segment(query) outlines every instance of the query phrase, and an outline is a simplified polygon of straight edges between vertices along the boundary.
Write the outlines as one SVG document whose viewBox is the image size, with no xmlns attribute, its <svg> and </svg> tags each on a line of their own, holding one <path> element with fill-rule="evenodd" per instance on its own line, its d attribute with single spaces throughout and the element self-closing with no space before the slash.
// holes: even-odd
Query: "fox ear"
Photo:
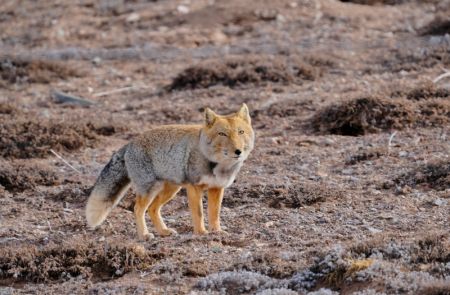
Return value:
<svg viewBox="0 0 450 295">
<path fill-rule="evenodd" d="M 245 121 L 250 124 L 251 122 L 251 120 L 248 107 L 247 106 L 245 103 L 243 103 L 239 111 L 237 112 L 237 116 L 241 118 Z"/>
<path fill-rule="evenodd" d="M 206 126 L 212 126 L 214 123 L 217 117 L 217 116 L 214 111 L 213 112 L 210 108 L 206 108 L 205 111 L 205 122 Z"/>
</svg>

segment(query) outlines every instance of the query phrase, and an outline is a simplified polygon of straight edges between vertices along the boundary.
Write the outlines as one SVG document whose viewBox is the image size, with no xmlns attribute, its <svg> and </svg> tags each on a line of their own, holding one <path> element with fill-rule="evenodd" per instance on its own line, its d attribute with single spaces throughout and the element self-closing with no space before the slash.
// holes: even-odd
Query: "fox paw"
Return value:
<svg viewBox="0 0 450 295">
<path fill-rule="evenodd" d="M 198 230 L 194 230 L 194 234 L 201 235 L 208 234 L 208 231 L 205 229 L 200 229 Z"/>
<path fill-rule="evenodd" d="M 228 235 L 230 234 L 226 231 L 221 229 L 211 229 L 211 233 L 214 234 L 224 235 Z"/>
<path fill-rule="evenodd" d="M 148 241 L 154 238 L 154 235 L 151 233 L 144 233 L 146 234 L 139 235 L 139 239 L 142 241 Z"/>
<path fill-rule="evenodd" d="M 175 230 L 170 228 L 165 228 L 167 229 L 162 229 L 158 231 L 159 235 L 164 236 L 176 235 L 178 234 Z"/>
</svg>

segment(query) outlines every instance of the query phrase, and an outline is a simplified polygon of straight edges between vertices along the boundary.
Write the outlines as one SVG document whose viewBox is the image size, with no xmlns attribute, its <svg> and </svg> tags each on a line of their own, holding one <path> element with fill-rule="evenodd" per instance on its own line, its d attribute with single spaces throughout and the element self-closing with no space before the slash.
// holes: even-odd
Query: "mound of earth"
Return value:
<svg viewBox="0 0 450 295">
<path fill-rule="evenodd" d="M 315 131 L 322 134 L 334 134 L 352 136 L 357 136 L 377 132 L 381 130 L 402 129 L 412 125 L 415 121 L 414 111 L 408 106 L 400 102 L 396 102 L 374 97 L 365 97 L 348 101 L 338 104 L 331 105 L 320 110 L 312 117 L 311 124 Z"/>
<path fill-rule="evenodd" d="M 70 67 L 65 64 L 53 61 L 41 60 L 23 60 L 11 58 L 2 58 L 0 61 L 0 84 L 4 85 L 24 82 L 33 83 L 49 83 L 59 79 L 66 79 L 70 77 L 75 77 L 80 76 L 80 73 L 76 70 Z"/>
<path fill-rule="evenodd" d="M 113 245 L 93 244 L 85 242 L 78 244 L 66 244 L 62 245 L 58 244 L 49 244 L 44 247 L 28 246 L 24 247 L 4 248 L 0 249 L 0 279 L 4 280 L 41 282 L 58 281 L 64 281 L 76 277 L 102 279 L 121 276 L 129 271 L 143 269 L 150 267 L 158 258 L 160 254 L 152 254 L 147 251 L 141 246 L 123 245 L 124 246 Z"/>
<path fill-rule="evenodd" d="M 13 162 L 0 161 L 0 186 L 3 186 L 7 191 L 14 192 L 21 192 L 30 189 L 34 189 L 38 185 L 49 186 L 58 185 L 58 178 L 56 173 L 40 165 L 30 165 L 25 163 Z"/>
<path fill-rule="evenodd" d="M 207 88 L 216 85 L 222 85 L 230 87 L 236 87 L 248 84 L 259 84 L 268 82 L 289 84 L 293 83 L 300 84 L 304 80 L 315 80 L 321 73 L 321 69 L 305 62 L 297 57 L 284 58 L 265 56 L 254 56 L 246 58 L 238 57 L 228 59 L 224 61 L 216 61 L 218 60 L 204 62 L 186 69 L 177 75 L 168 87 L 169 90 L 179 90 L 186 89 Z"/>
</svg>

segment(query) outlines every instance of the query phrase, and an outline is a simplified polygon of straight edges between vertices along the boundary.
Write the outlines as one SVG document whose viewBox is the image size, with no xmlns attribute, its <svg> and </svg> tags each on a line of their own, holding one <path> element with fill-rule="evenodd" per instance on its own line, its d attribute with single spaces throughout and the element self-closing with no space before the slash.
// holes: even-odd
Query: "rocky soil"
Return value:
<svg viewBox="0 0 450 295">
<path fill-rule="evenodd" d="M 151 1 L 21 1 L 7 0 L 0 2 L 0 294 L 361 294 L 450 294 L 450 77 L 437 78 L 450 69 L 450 2 L 429 0 L 376 1 L 300 0 L 292 1 L 207 0 Z M 254 152 L 246 162 L 236 182 L 225 193 L 221 220 L 228 234 L 193 235 L 184 191 L 162 210 L 166 223 L 180 234 L 176 236 L 155 238 L 147 242 L 138 241 L 133 215 L 134 194 L 131 190 L 98 230 L 87 229 L 83 209 L 95 179 L 114 151 L 145 129 L 161 124 L 201 122 L 205 106 L 224 114 L 237 110 L 243 101 L 249 105 L 257 138 Z"/>
</svg>

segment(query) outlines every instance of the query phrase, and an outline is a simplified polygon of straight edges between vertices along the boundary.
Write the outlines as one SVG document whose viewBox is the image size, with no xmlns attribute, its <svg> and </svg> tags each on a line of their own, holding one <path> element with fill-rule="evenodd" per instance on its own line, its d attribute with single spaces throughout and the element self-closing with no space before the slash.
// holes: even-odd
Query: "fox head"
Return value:
<svg viewBox="0 0 450 295">
<path fill-rule="evenodd" d="M 238 112 L 227 115 L 218 115 L 209 108 L 205 109 L 205 120 L 200 139 L 200 144 L 202 152 L 210 161 L 232 165 L 245 160 L 249 155 L 254 146 L 254 140 L 255 136 L 251 124 L 251 120 L 247 105 L 243 104 Z"/>
</svg>

